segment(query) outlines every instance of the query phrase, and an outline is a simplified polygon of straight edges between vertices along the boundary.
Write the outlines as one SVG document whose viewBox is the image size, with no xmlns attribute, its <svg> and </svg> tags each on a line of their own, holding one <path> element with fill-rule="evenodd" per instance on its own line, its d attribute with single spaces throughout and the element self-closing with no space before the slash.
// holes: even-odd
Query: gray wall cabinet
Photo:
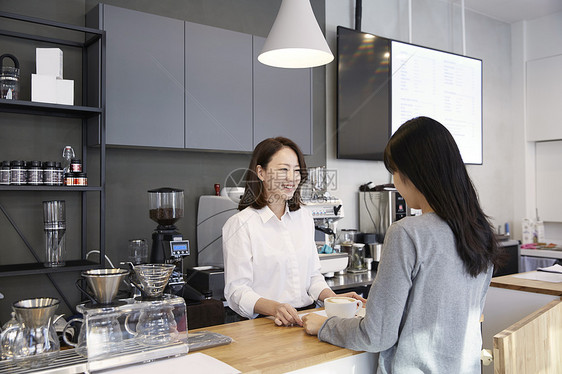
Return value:
<svg viewBox="0 0 562 374">
<path fill-rule="evenodd" d="M 288 137 L 297 143 L 304 154 L 313 154 L 313 145 L 312 90 L 312 69 L 286 69 L 270 67 L 258 62 L 257 57 L 262 50 L 265 38 L 254 36 L 254 55 L 253 59 L 254 85 L 253 95 L 254 99 L 254 146 L 267 137 L 283 136 Z"/>
<path fill-rule="evenodd" d="M 194 23 L 185 22 L 185 65 L 186 87 L 185 95 L 186 115 L 185 148 L 207 149 L 251 152 L 253 148 L 252 137 L 252 35 Z"/>
<path fill-rule="evenodd" d="M 100 28 L 107 31 L 107 75 L 106 79 L 107 103 L 106 107 L 107 145 L 180 148 L 226 151 L 249 152 L 262 140 L 268 137 L 285 136 L 295 141 L 305 154 L 313 154 L 312 69 L 283 69 L 266 66 L 256 60 L 266 38 L 228 30 L 101 4 L 92 10 L 99 15 Z"/>
<path fill-rule="evenodd" d="M 92 11 L 99 13 L 101 28 L 107 33 L 106 57 L 107 68 L 106 79 L 106 145 L 146 146 L 180 148 L 184 148 L 184 21 L 101 4 Z"/>
</svg>

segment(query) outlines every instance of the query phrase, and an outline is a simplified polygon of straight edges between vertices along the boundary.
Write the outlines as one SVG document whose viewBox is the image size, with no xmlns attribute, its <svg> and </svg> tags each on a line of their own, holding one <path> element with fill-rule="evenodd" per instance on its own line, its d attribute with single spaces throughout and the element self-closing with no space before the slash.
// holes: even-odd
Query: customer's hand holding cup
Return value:
<svg viewBox="0 0 562 374">
<path fill-rule="evenodd" d="M 340 296 L 335 296 L 324 299 L 324 305 L 326 313 L 328 317 L 332 317 L 336 316 L 342 318 L 353 318 L 360 309 L 362 308 L 363 304 L 361 301 L 350 297 Z"/>
</svg>

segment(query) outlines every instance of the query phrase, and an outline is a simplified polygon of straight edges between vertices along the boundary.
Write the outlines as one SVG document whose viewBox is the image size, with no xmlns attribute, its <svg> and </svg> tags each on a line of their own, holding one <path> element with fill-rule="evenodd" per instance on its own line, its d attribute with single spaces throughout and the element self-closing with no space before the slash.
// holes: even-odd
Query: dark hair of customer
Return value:
<svg viewBox="0 0 562 374">
<path fill-rule="evenodd" d="M 295 211 L 301 208 L 301 197 L 300 192 L 302 184 L 307 180 L 308 174 L 305 161 L 304 156 L 298 145 L 288 138 L 282 137 L 275 138 L 268 138 L 259 143 L 254 149 L 251 160 L 245 175 L 245 191 L 239 203 L 238 209 L 242 210 L 247 207 L 250 206 L 256 209 L 261 209 L 267 205 L 267 198 L 263 183 L 258 177 L 256 170 L 258 165 L 266 169 L 274 154 L 283 148 L 287 147 L 292 149 L 296 154 L 299 162 L 301 179 L 298 186 L 293 196 L 288 202 L 289 211 Z"/>
<path fill-rule="evenodd" d="M 434 212 L 450 226 L 456 238 L 456 249 L 464 264 L 466 271 L 474 277 L 485 271 L 491 263 L 496 268 L 502 264 L 503 257 L 488 218 L 481 209 L 475 189 L 469 176 L 455 141 L 449 131 L 440 123 L 428 117 L 417 117 L 404 123 L 389 140 L 384 152 L 384 165 L 391 174 L 397 171 L 408 179 L 424 196 Z"/>
</svg>

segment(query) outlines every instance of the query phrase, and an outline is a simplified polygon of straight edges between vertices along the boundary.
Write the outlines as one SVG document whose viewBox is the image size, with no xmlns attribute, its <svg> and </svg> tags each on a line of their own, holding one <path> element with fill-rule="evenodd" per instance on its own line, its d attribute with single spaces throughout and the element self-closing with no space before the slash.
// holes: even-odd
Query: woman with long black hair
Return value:
<svg viewBox="0 0 562 374">
<path fill-rule="evenodd" d="M 389 140 L 384 153 L 384 164 L 392 175 L 396 187 L 411 208 L 421 209 L 422 216 L 408 217 L 394 223 L 389 229 L 385 237 L 380 264 L 367 301 L 365 317 L 345 319 L 336 317 L 328 318 L 310 314 L 303 318 L 305 330 L 310 334 L 317 334 L 320 340 L 351 349 L 380 352 L 378 373 L 480 373 L 481 330 L 479 322 L 494 266 L 499 265 L 501 257 L 490 222 L 481 209 L 478 198 L 453 137 L 443 125 L 429 117 L 418 117 L 404 123 Z"/>
</svg>

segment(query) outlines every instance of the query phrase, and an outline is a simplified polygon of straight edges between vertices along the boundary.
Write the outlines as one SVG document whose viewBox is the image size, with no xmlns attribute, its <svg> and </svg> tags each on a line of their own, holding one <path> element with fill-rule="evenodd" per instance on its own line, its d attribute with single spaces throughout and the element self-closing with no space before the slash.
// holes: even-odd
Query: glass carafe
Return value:
<svg viewBox="0 0 562 374">
<path fill-rule="evenodd" d="M 15 364 L 25 369 L 42 367 L 47 365 L 55 359 L 59 355 L 60 345 L 56 332 L 52 322 L 54 313 L 59 304 L 59 300 L 51 298 L 37 298 L 18 301 L 13 304 L 13 309 L 19 324 L 14 325 L 2 332 L 2 342 L 8 333 L 17 331 L 12 348 L 13 357 Z"/>
<path fill-rule="evenodd" d="M 126 319 L 125 326 L 126 330 L 135 337 L 142 344 L 152 346 L 158 346 L 165 344 L 176 342 L 179 338 L 179 334 L 176 321 L 173 312 L 173 306 L 156 302 L 142 310 L 136 324 L 136 331 L 131 330 L 128 326 L 129 318 Z"/>
<path fill-rule="evenodd" d="M 106 312 L 99 315 L 99 318 L 90 318 L 87 325 L 82 318 L 75 318 L 68 321 L 63 331 L 63 338 L 66 343 L 76 348 L 76 352 L 84 357 L 93 358 L 99 358 L 111 355 L 122 350 L 123 337 L 117 313 Z M 75 322 L 80 322 L 82 325 L 80 329 L 76 343 L 72 342 L 67 339 L 66 330 Z"/>
<path fill-rule="evenodd" d="M 21 327 L 17 320 L 15 312 L 11 312 L 11 319 L 2 326 L 2 331 L 6 331 L 6 333 L 2 334 L 0 342 L 0 360 L 11 360 L 13 357 L 13 349 L 18 333 L 18 329 L 12 327 Z"/>
</svg>

